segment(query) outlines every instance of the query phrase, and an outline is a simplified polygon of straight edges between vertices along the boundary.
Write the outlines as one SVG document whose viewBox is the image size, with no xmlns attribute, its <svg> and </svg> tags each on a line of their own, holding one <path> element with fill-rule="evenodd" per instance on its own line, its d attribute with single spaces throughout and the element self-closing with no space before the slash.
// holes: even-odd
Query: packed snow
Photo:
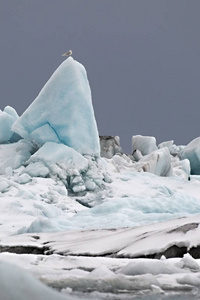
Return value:
<svg viewBox="0 0 200 300">
<path fill-rule="evenodd" d="M 36 98 L 20 117 L 14 108 L 8 106 L 0 111 L 0 272 L 0 297 L 5 300 L 28 299 L 120 299 L 175 299 L 179 296 L 183 299 L 199 299 L 200 293 L 200 180 L 199 137 L 187 145 L 177 145 L 172 141 L 165 141 L 157 145 L 156 138 L 151 136 L 132 135 L 132 154 L 123 153 L 118 136 L 99 136 L 93 109 L 90 88 L 85 68 L 70 56 L 57 69 Z"/>
</svg>

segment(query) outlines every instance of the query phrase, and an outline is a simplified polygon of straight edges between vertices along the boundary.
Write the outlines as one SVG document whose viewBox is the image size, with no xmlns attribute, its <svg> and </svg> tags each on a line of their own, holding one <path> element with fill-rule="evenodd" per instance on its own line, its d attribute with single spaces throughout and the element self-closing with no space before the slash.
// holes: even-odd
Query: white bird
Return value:
<svg viewBox="0 0 200 300">
<path fill-rule="evenodd" d="M 72 54 L 72 50 L 70 50 L 67 52 L 62 54 L 62 56 L 71 56 Z"/>
</svg>

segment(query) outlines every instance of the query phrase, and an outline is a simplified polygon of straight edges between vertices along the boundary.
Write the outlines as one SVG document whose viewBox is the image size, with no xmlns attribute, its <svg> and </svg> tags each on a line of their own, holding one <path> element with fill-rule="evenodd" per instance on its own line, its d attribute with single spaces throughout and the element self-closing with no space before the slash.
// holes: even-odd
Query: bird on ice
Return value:
<svg viewBox="0 0 200 300">
<path fill-rule="evenodd" d="M 62 54 L 62 56 L 71 56 L 72 54 L 72 50 L 70 50 L 67 52 Z"/>
</svg>

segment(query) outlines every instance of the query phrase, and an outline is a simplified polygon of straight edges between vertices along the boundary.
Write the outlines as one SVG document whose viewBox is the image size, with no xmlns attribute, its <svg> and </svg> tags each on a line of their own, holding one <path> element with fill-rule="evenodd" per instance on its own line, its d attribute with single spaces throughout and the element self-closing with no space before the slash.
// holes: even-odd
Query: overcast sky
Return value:
<svg viewBox="0 0 200 300">
<path fill-rule="evenodd" d="M 158 143 L 173 139 L 177 145 L 186 144 L 200 134 L 200 0 L 0 0 L 0 103 L 0 110 L 7 105 L 13 106 L 20 115 L 30 105 L 53 72 L 63 60 L 61 54 L 69 49 L 73 49 L 73 57 L 86 67 L 93 97 L 93 104 L 100 135 L 120 135 L 121 144 L 125 151 L 131 153 L 131 136 L 138 134 L 155 136 Z"/>
</svg>

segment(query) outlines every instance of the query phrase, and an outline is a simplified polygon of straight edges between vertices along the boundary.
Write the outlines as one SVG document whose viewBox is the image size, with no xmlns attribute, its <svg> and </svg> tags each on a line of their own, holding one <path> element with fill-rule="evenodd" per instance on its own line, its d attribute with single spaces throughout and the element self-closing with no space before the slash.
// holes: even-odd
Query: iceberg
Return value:
<svg viewBox="0 0 200 300">
<path fill-rule="evenodd" d="M 90 155 L 96 157 L 100 157 L 100 147 L 98 131 L 92 104 L 91 92 L 86 71 L 83 65 L 76 61 L 72 57 L 68 57 L 57 69 L 42 89 L 38 96 L 22 115 L 15 122 L 12 127 L 12 131 L 18 134 L 23 138 L 29 140 L 33 140 L 40 146 L 44 145 L 47 142 L 61 143 L 76 150 L 78 152 L 83 155 Z"/>
</svg>

